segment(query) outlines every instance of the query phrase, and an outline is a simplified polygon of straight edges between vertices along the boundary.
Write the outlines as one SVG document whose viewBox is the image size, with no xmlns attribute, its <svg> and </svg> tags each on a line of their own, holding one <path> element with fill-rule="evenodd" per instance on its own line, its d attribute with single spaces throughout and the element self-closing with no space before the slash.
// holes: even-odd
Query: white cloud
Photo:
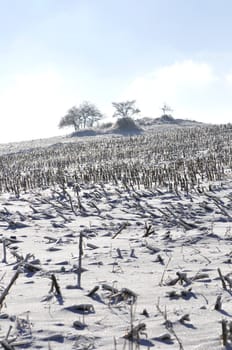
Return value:
<svg viewBox="0 0 232 350">
<path fill-rule="evenodd" d="M 232 72 L 228 73 L 225 77 L 226 82 L 230 84 L 231 86 L 232 84 Z"/>
<path fill-rule="evenodd" d="M 5 142 L 25 140 L 53 136 L 53 135 L 64 134 L 64 130 L 60 132 L 57 127 L 60 119 L 73 102 L 74 98 L 73 94 L 69 94 L 64 89 L 64 83 L 60 75 L 55 71 L 51 69 L 47 69 L 36 73 L 20 74 L 13 77 L 7 88 L 0 90 L 0 108 L 1 118 L 0 143 Z"/>
<path fill-rule="evenodd" d="M 230 111 L 232 104 L 225 106 L 225 101 L 221 101 L 217 90 L 220 88 L 226 89 L 225 79 L 219 78 L 214 72 L 213 67 L 209 64 L 188 60 L 159 68 L 147 75 L 136 78 L 124 92 L 121 98 L 126 99 L 136 99 L 138 107 L 142 110 L 142 115 L 153 117 L 157 117 L 161 115 L 161 108 L 164 102 L 168 103 L 174 110 L 174 117 L 193 119 L 213 123 L 221 123 L 230 121 Z M 232 75 L 230 77 L 232 83 Z"/>
</svg>

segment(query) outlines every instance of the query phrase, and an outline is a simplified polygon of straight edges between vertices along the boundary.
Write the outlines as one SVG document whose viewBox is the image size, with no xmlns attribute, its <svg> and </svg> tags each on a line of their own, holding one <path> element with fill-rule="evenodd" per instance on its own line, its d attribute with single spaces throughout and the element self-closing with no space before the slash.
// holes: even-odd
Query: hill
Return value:
<svg viewBox="0 0 232 350">
<path fill-rule="evenodd" d="M 4 349 L 54 349 L 58 350 L 159 349 L 223 350 L 231 348 L 232 331 L 231 276 L 232 169 L 230 152 L 232 148 L 232 125 L 175 127 L 171 124 L 156 125 L 151 133 L 144 131 L 141 135 L 107 134 L 99 136 L 72 137 L 68 136 L 6 145 L 5 151 L 0 146 L 0 241 L 2 245 L 0 298 L 1 312 L 0 343 Z M 226 340 L 226 347 L 222 346 L 222 331 Z"/>
<path fill-rule="evenodd" d="M 194 120 L 184 119 L 178 118 L 174 118 L 174 117 L 170 115 L 165 114 L 160 117 L 156 118 L 150 118 L 146 117 L 139 119 L 136 120 L 136 123 L 139 125 L 143 127 L 153 127 L 162 125 L 167 126 L 174 126 L 187 127 L 192 126 L 203 125 L 205 124 Z"/>
</svg>

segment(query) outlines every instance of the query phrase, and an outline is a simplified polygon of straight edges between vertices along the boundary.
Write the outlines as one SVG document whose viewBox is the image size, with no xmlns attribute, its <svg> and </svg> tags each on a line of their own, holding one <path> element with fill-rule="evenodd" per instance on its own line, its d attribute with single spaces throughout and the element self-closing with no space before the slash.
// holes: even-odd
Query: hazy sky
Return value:
<svg viewBox="0 0 232 350">
<path fill-rule="evenodd" d="M 193 119 L 205 122 L 216 123 L 232 122 L 232 27 L 231 22 L 232 0 L 0 0 L 0 116 L 1 120 L 0 135 L 0 142 L 7 142 L 47 137 L 69 133 L 72 129 L 59 130 L 57 124 L 69 108 L 86 100 L 93 102 L 109 118 L 113 112 L 111 105 L 112 101 L 122 101 L 126 99 L 135 99 L 142 116 L 159 117 L 161 113 L 160 109 L 165 101 L 174 109 L 173 117 Z"/>
</svg>

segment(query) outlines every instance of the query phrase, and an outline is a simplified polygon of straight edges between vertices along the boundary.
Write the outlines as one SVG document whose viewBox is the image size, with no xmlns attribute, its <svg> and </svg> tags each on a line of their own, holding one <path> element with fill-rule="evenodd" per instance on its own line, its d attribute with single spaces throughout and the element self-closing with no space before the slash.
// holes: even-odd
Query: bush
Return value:
<svg viewBox="0 0 232 350">
<path fill-rule="evenodd" d="M 142 130 L 135 122 L 132 118 L 128 117 L 122 117 L 124 118 L 119 118 L 115 124 L 114 129 L 121 132 L 129 132 L 142 131 Z"/>
</svg>

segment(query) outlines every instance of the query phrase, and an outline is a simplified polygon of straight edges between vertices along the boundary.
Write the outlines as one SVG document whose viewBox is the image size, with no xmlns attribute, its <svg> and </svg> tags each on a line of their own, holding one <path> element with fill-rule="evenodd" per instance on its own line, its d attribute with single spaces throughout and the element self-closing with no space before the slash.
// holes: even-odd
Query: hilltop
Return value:
<svg viewBox="0 0 232 350">
<path fill-rule="evenodd" d="M 186 129 L 194 127 L 206 127 L 211 125 L 191 120 L 183 119 L 176 119 L 171 116 L 165 115 L 159 118 L 150 118 L 146 117 L 128 122 L 127 118 L 121 121 L 117 120 L 114 124 L 108 122 L 106 127 L 102 127 L 90 129 L 85 129 L 72 133 L 61 136 L 54 136 L 49 138 L 45 138 L 5 143 L 0 143 L 0 155 L 26 151 L 38 148 L 43 148 L 66 143 L 74 143 L 80 140 L 85 140 L 102 138 L 110 138 L 140 135 L 146 135 L 147 133 L 160 132 L 164 131 L 166 132 L 173 127 L 177 129 L 182 128 Z"/>
<path fill-rule="evenodd" d="M 193 120 L 177 118 L 175 118 L 171 115 L 169 115 L 165 114 L 160 117 L 156 118 L 152 118 L 146 117 L 139 119 L 136 120 L 136 123 L 140 126 L 144 128 L 147 128 L 160 126 L 164 125 L 165 126 L 175 126 L 184 127 L 195 126 L 199 125 L 202 126 L 206 124 L 204 123 Z"/>
</svg>

